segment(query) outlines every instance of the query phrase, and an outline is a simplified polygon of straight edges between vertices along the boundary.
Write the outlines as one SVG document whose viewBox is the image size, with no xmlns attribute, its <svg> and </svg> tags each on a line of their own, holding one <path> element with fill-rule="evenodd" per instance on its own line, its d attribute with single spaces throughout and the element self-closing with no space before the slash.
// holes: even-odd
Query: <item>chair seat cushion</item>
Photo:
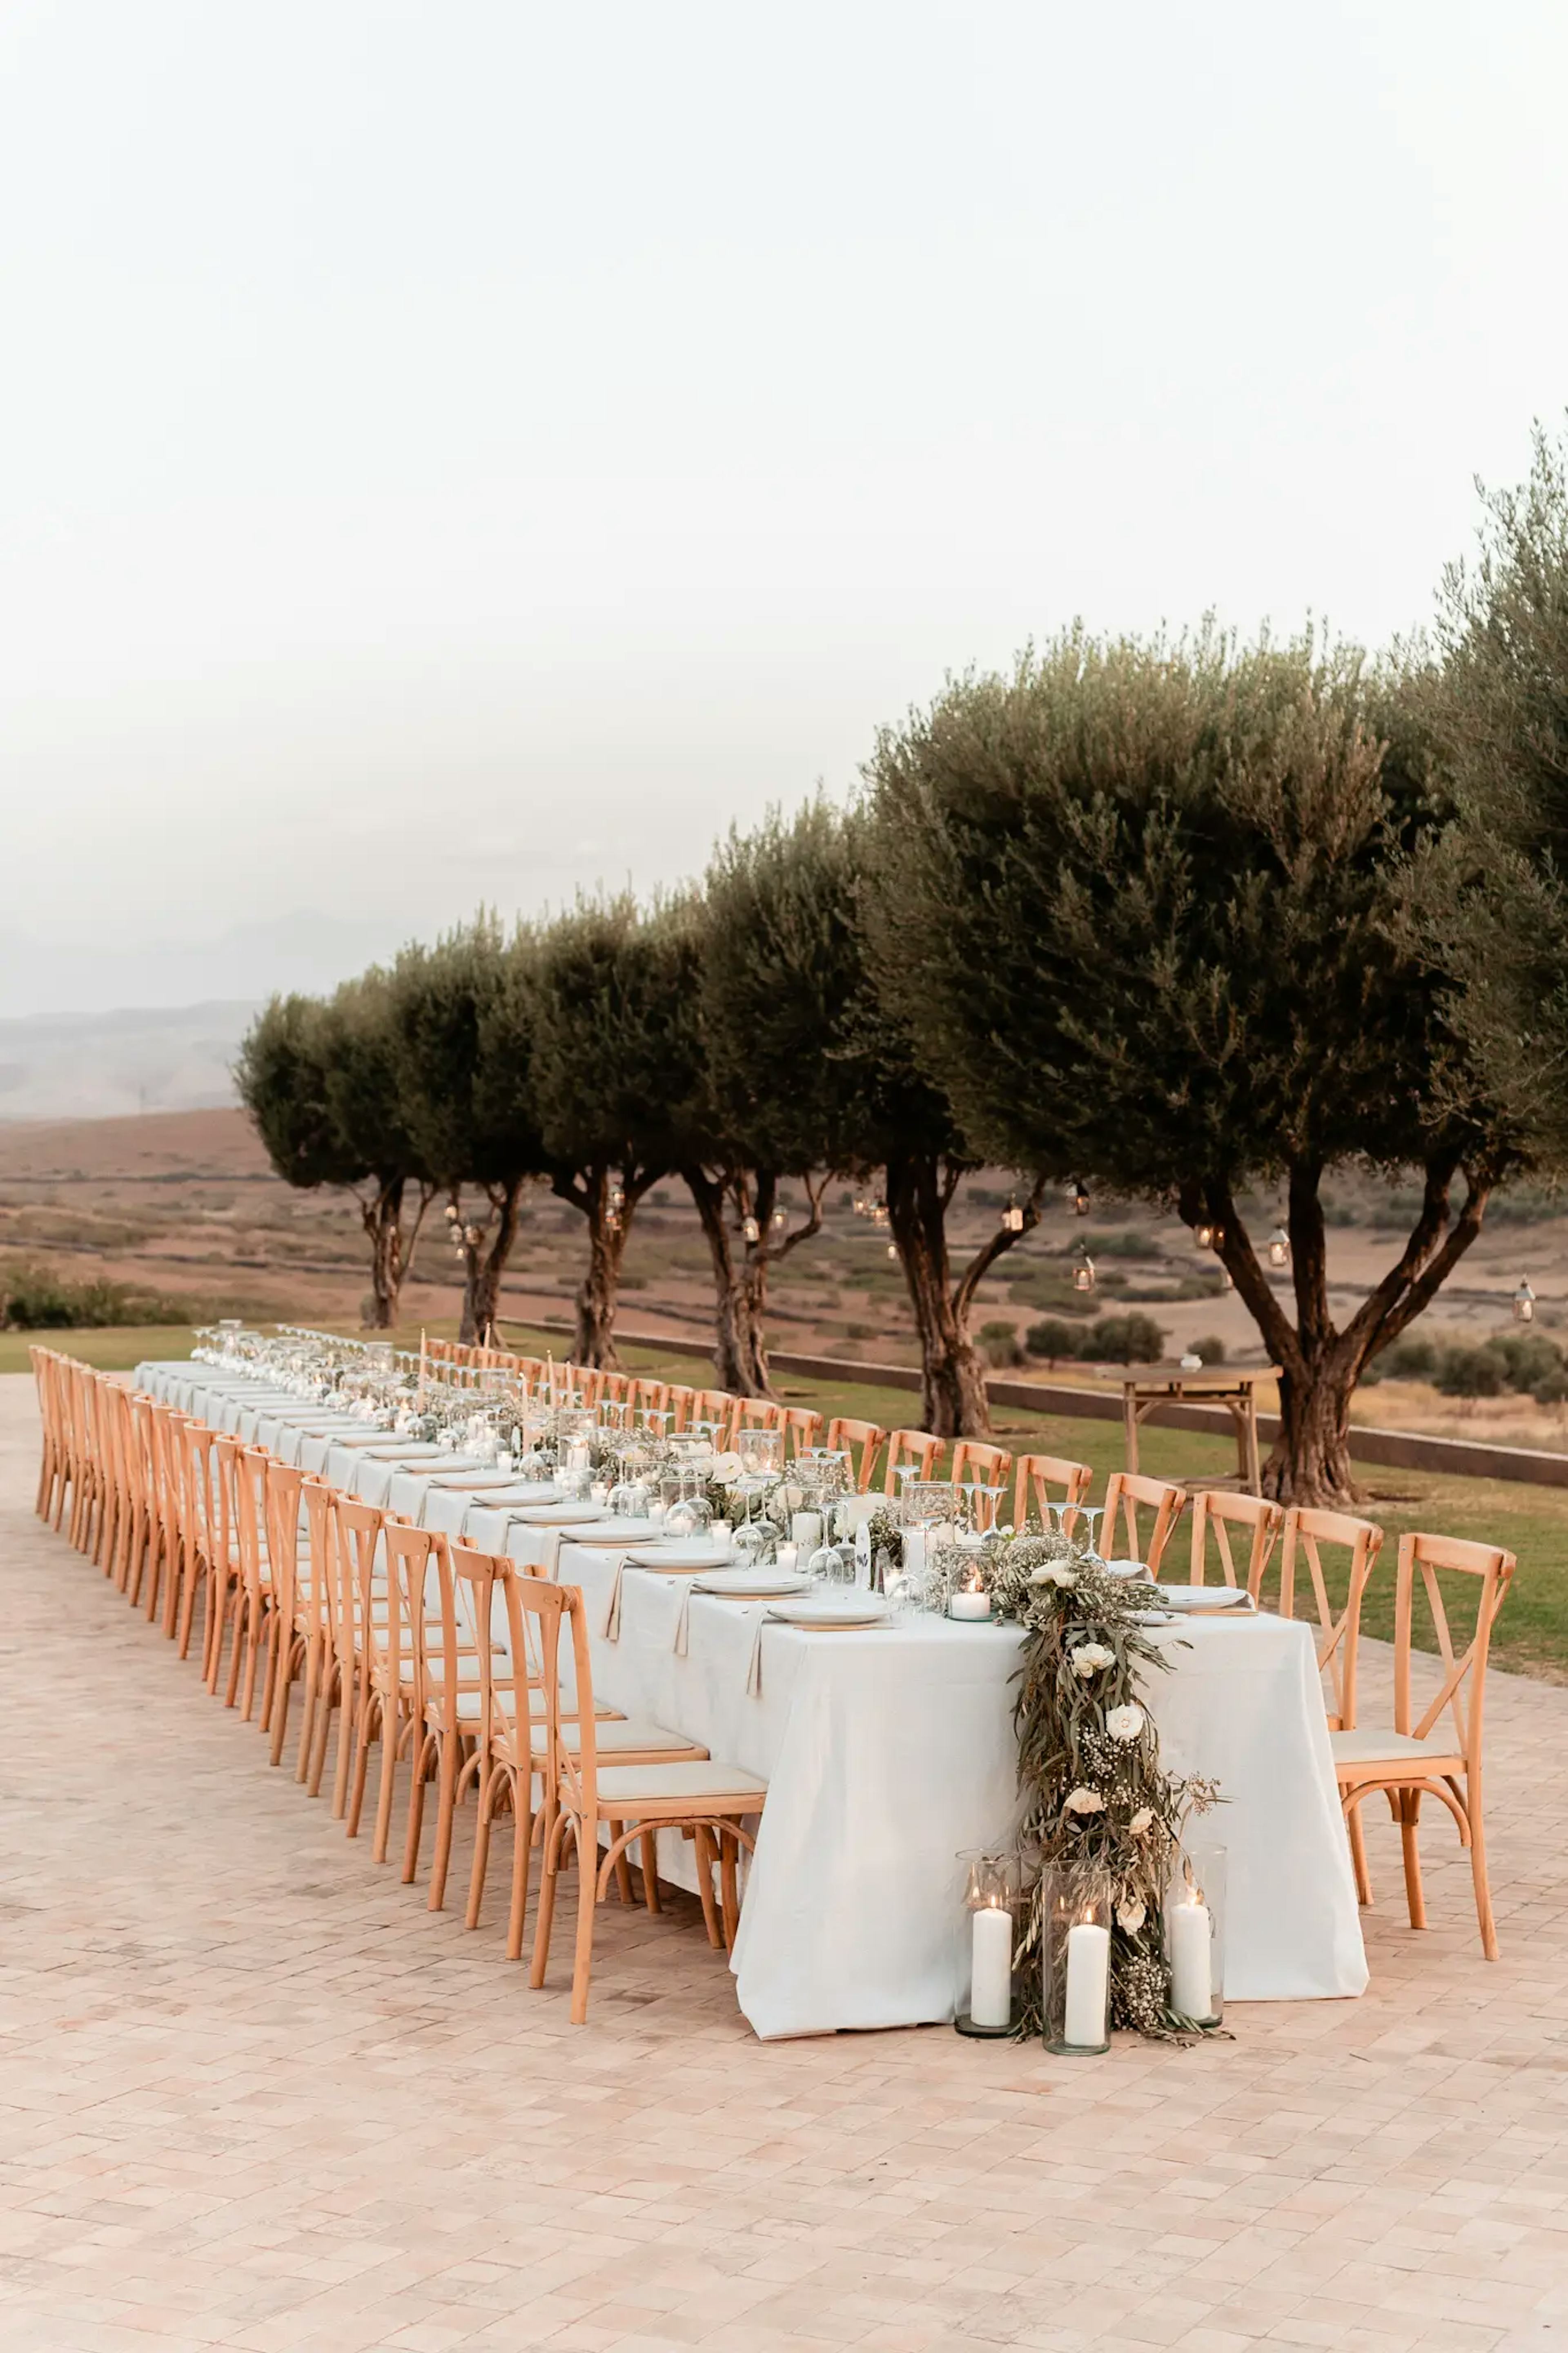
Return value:
<svg viewBox="0 0 1568 2353">
<path fill-rule="evenodd" d="M 1330 1732 L 1334 1765 L 1362 1767 L 1386 1764 L 1392 1768 L 1412 1767 L 1431 1773 L 1458 1758 L 1451 1738 L 1417 1738 L 1376 1727 Z"/>
<path fill-rule="evenodd" d="M 705 1799 L 732 1798 L 755 1795 L 759 1807 L 768 1786 L 762 1777 L 720 1760 L 602 1767 L 596 1775 L 601 1811 L 635 1813 L 638 1800 L 689 1803 L 699 1812 Z"/>
</svg>

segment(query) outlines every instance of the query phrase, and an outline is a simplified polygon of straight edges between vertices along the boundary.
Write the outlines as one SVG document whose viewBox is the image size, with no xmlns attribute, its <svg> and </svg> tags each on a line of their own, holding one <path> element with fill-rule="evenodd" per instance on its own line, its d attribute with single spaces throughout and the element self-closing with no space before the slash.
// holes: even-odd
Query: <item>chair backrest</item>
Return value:
<svg viewBox="0 0 1568 2353">
<path fill-rule="evenodd" d="M 581 1589 L 531 1576 L 508 1560 L 499 1564 L 507 1611 L 511 1662 L 535 1660 L 542 1703 L 532 1720 L 542 1729 L 545 1756 L 541 1776 L 548 1806 L 557 1790 L 563 1790 L 577 1811 L 592 1816 L 597 1810 L 595 1721 L 586 1621 Z M 575 1718 L 577 1738 L 570 1748 L 562 1736 L 562 1726 Z M 563 1669 L 570 1664 L 571 1709 L 563 1701 Z M 569 1661 L 563 1662 L 561 1653 L 563 1634 L 569 1650 Z M 518 1704 L 528 1707 L 527 1693 L 518 1694 Z"/>
<path fill-rule="evenodd" d="M 192 1419 L 184 1424 L 177 1440 L 183 1486 L 183 1518 L 187 1545 L 209 1566 L 221 1557 L 219 1526 L 218 1476 L 216 1454 L 216 1434 L 206 1423 Z"/>
<path fill-rule="evenodd" d="M 750 1428 L 775 1430 L 781 1430 L 783 1408 L 774 1400 L 759 1398 L 737 1398 L 733 1403 L 731 1420 L 731 1442 L 732 1446 L 741 1430 Z"/>
<path fill-rule="evenodd" d="M 265 1449 L 242 1445 L 237 1451 L 234 1469 L 237 1535 L 241 1573 L 247 1590 L 254 1598 L 259 1594 L 268 1572 L 266 1472 L 270 1457 Z"/>
<path fill-rule="evenodd" d="M 1464 1757 L 1469 1771 L 1479 1770 L 1481 1758 L 1485 1677 L 1492 1627 L 1509 1590 L 1516 1568 L 1516 1556 L 1503 1548 L 1414 1532 L 1400 1538 L 1395 1607 L 1394 1725 L 1396 1732 L 1425 1740 L 1448 1711 L 1456 1734 L 1455 1753 Z M 1437 1646 L 1443 1678 L 1438 1692 L 1418 1713 L 1412 1691 L 1412 1664 L 1416 1586 L 1422 1588 Z M 1477 1579 L 1476 1615 L 1470 1642 L 1457 1657 L 1438 1573 Z"/>
<path fill-rule="evenodd" d="M 377 1687 L 389 1698 L 412 1683 L 412 1710 L 417 1721 L 431 1686 L 425 1630 L 430 1609 L 438 1608 L 439 1582 L 433 1557 L 443 1539 L 435 1534 L 390 1516 L 384 1518 L 382 1535 L 385 1556 L 387 1608 L 384 1629 L 367 1625 L 365 1639 Z"/>
<path fill-rule="evenodd" d="M 667 1412 L 669 1408 L 669 1384 L 639 1375 L 631 1383 L 631 1401 L 636 1411 Z"/>
<path fill-rule="evenodd" d="M 174 1558 L 181 1540 L 181 1478 L 179 1465 L 180 1430 L 188 1418 L 165 1405 L 153 1405 L 153 1468 L 152 1510 L 167 1558 Z"/>
<path fill-rule="evenodd" d="M 1261 1581 L 1285 1521 L 1284 1508 L 1268 1499 L 1227 1491 L 1201 1490 L 1194 1496 L 1191 1535 L 1191 1582 L 1197 1587 L 1205 1584 L 1211 1535 L 1221 1580 L 1229 1587 L 1244 1587 L 1257 1600 Z M 1247 1547 L 1239 1577 L 1232 1542 Z"/>
<path fill-rule="evenodd" d="M 713 1424 L 715 1449 L 721 1451 L 728 1448 L 736 1401 L 728 1392 L 717 1389 L 702 1389 L 695 1391 L 688 1427 L 706 1423 Z"/>
<path fill-rule="evenodd" d="M 891 1496 L 899 1493 L 898 1469 L 913 1466 L 920 1479 L 932 1478 L 945 1442 L 941 1437 L 909 1430 L 898 1430 L 890 1432 L 888 1440 L 883 1493 Z"/>
<path fill-rule="evenodd" d="M 1384 1530 L 1373 1523 L 1334 1511 L 1293 1506 L 1286 1514 L 1279 1575 L 1279 1612 L 1287 1618 L 1296 1615 L 1296 1588 L 1301 1567 L 1305 1564 L 1319 1629 L 1316 1644 L 1320 1670 L 1329 1674 L 1334 1699 L 1329 1720 L 1331 1729 L 1354 1729 L 1356 1723 L 1356 1674 L 1362 1601 L 1384 1541 Z M 1348 1555 L 1342 1570 L 1344 1599 L 1337 1606 L 1330 1588 L 1332 1568 L 1325 1570 L 1321 1549 L 1324 1545 Z M 1261 1599 L 1262 1569 L 1249 1587 L 1255 1599 Z"/>
<path fill-rule="evenodd" d="M 600 1374 L 597 1401 L 601 1404 L 623 1406 L 628 1403 L 631 1381 L 627 1375 L 605 1371 Z"/>
<path fill-rule="evenodd" d="M 826 1419 L 821 1413 L 808 1408 L 786 1407 L 782 1409 L 780 1426 L 784 1433 L 786 1459 L 793 1459 L 820 1444 Z"/>
<path fill-rule="evenodd" d="M 1043 1531 L 1048 1526 L 1047 1509 L 1052 1506 L 1066 1507 L 1084 1502 L 1091 1489 L 1093 1474 L 1089 1465 L 1041 1453 L 1026 1453 L 1014 1458 L 1013 1524 L 1021 1532 L 1028 1524 L 1032 1512 Z"/>
<path fill-rule="evenodd" d="M 888 1433 L 873 1422 L 837 1417 L 829 1423 L 825 1443 L 829 1451 L 847 1453 L 850 1459 L 858 1493 L 864 1494 L 869 1490 L 879 1452 Z"/>
<path fill-rule="evenodd" d="M 333 1543 L 330 1557 L 332 1584 L 331 1602 L 332 1637 L 345 1681 L 352 1674 L 358 1657 L 369 1661 L 374 1632 L 374 1602 L 378 1591 L 377 1563 L 385 1515 L 383 1511 L 341 1491 L 333 1491 L 331 1511 Z"/>
<path fill-rule="evenodd" d="M 1188 1496 L 1181 1486 L 1123 1471 L 1112 1472 L 1108 1481 L 1103 1519 L 1099 1534 L 1099 1552 L 1104 1559 L 1125 1557 L 1143 1560 L 1152 1576 L 1157 1577 L 1164 1551 L 1185 1507 Z M 1140 1535 L 1138 1514 L 1140 1506 L 1153 1512 L 1152 1526 L 1146 1542 Z M 1118 1548 L 1124 1538 L 1126 1553 Z"/>
<path fill-rule="evenodd" d="M 275 1596 L 287 1621 L 291 1624 L 296 1607 L 299 1580 L 299 1546 L 301 1487 L 304 1475 L 300 1468 L 284 1463 L 274 1456 L 268 1459 L 265 1471 L 266 1536 Z"/>
<path fill-rule="evenodd" d="M 992 1444 L 960 1439 L 954 1444 L 950 1475 L 956 1486 L 973 1491 L 970 1517 L 973 1525 L 984 1528 L 995 1525 L 1015 1458 L 1010 1451 Z M 978 1491 L 984 1489 L 994 1491 L 982 1497 Z"/>
</svg>

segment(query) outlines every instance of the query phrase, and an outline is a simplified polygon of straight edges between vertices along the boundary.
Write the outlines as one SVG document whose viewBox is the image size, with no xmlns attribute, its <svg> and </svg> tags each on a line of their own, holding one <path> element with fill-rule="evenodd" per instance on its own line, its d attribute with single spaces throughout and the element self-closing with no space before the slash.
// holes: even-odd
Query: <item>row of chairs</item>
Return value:
<svg viewBox="0 0 1568 2353">
<path fill-rule="evenodd" d="M 1384 1531 L 1370 1521 L 1217 1490 L 1196 1493 L 1140 1474 L 1113 1472 L 1107 1482 L 1100 1549 L 1140 1559 L 1169 1582 L 1172 1541 L 1191 1501 L 1189 1581 L 1245 1585 L 1254 1601 L 1291 1618 L 1300 1606 L 1316 1619 L 1317 1660 L 1329 1685 L 1328 1721 L 1361 1900 L 1372 1902 L 1361 1806 L 1381 1788 L 1400 1828 L 1411 1925 L 1426 1925 L 1416 1837 L 1423 1795 L 1431 1794 L 1452 1813 L 1470 1859 L 1483 1949 L 1493 1959 L 1498 1948 L 1486 1870 L 1482 1803 L 1483 1691 L 1491 1630 L 1514 1573 L 1514 1556 L 1500 1548 L 1422 1534 L 1401 1538 L 1395 1576 L 1393 1725 L 1369 1728 L 1357 1721 L 1362 1609 L 1384 1543 Z M 56 1525 L 68 1491 L 73 1540 L 91 1545 L 119 1582 L 188 1651 L 197 1596 L 205 1589 L 204 1665 L 209 1689 L 216 1689 L 226 1627 L 233 1629 L 226 1697 L 250 1715 L 259 1681 L 263 1721 L 280 1757 L 291 1681 L 303 1677 L 307 1729 L 300 1744 L 302 1778 L 310 1727 L 342 1685 L 342 1611 L 331 1635 L 330 1583 L 297 1578 L 299 1495 L 279 1526 L 274 1547 L 284 1576 L 295 1577 L 300 1606 L 286 1612 L 266 1571 L 265 1535 L 278 1510 L 255 1466 L 268 1459 L 44 1350 L 34 1350 L 46 1411 L 39 1510 L 50 1494 Z M 1086 1464 L 958 1442 L 954 1475 L 973 1465 L 994 1493 L 1004 1466 L 1015 1469 L 1014 1525 L 1086 1504 L 1093 1475 Z M 861 1491 L 884 1440 L 889 1443 L 888 1492 L 904 1458 L 930 1475 L 942 1440 L 836 1420 L 827 1442 L 858 1453 Z M 342 1719 L 335 1807 L 349 1778 L 361 1792 L 369 1740 L 380 1735 L 379 1702 L 364 1698 L 363 1666 L 351 1663 L 350 1680 L 369 1713 L 363 1738 Z M 1442 1672 L 1437 1694 L 1419 1708 L 1413 1695 L 1417 1611 L 1424 1612 Z M 1476 1596 L 1469 1641 L 1456 1643 L 1440 1579 L 1460 1577 Z M 375 1848 L 384 1854 L 400 1733 L 384 1753 Z M 431 1610 L 439 1598 L 443 1540 L 416 1535 L 436 1550 Z M 374 1562 L 394 1516 L 375 1514 L 369 1557 Z M 352 1515 L 367 1508 L 341 1498 L 353 1541 L 368 1540 Z M 265 1476 L 299 1484 L 301 1475 L 274 1462 Z"/>
<path fill-rule="evenodd" d="M 284 1762 L 293 1692 L 300 1691 L 294 1778 L 318 1798 L 332 1755 L 330 1808 L 351 1839 L 360 1834 L 373 1751 L 380 1750 L 372 1858 L 388 1860 L 399 1767 L 409 1767 L 402 1879 L 417 1876 L 428 1784 L 438 1793 L 428 1908 L 443 1910 L 458 1809 L 471 1795 L 477 1821 L 465 1926 L 479 1925 L 494 1822 L 510 1811 L 514 1843 L 506 1955 L 521 1958 L 533 1853 L 541 1862 L 530 1984 L 546 1981 L 559 1872 L 574 1858 L 579 1883 L 571 2018 L 586 2021 L 596 1910 L 611 1891 L 632 1902 L 631 1851 L 637 1850 L 647 1910 L 660 1912 L 657 1840 L 662 1831 L 689 1840 L 709 1941 L 731 1946 L 739 1921 L 740 1862 L 766 1800 L 766 1781 L 673 1730 L 595 1702 L 581 1591 L 374 1508 L 252 1446 L 53 1351 L 33 1349 L 44 1436 L 37 1506 L 188 1655 L 199 1622 L 203 1683 L 265 1736 L 272 1766 Z"/>
</svg>

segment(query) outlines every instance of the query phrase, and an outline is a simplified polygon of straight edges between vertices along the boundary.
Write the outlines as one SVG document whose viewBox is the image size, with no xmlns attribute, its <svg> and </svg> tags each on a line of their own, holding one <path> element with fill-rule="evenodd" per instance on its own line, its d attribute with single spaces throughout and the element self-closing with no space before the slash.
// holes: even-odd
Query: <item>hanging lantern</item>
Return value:
<svg viewBox="0 0 1568 2353">
<path fill-rule="evenodd" d="M 1216 1228 L 1206 1222 L 1194 1226 L 1194 1234 L 1196 1246 L 1205 1250 L 1215 1247 L 1216 1236 Z"/>
<path fill-rule="evenodd" d="M 623 1187 L 618 1183 L 614 1183 L 609 1187 L 607 1197 L 609 1208 L 614 1212 L 619 1212 L 624 1209 L 626 1198 Z"/>
<path fill-rule="evenodd" d="M 1090 1208 L 1090 1197 L 1081 1179 L 1074 1179 L 1070 1198 L 1075 1214 L 1080 1218 L 1088 1217 Z"/>
<path fill-rule="evenodd" d="M 896 1261 L 899 1255 L 898 1248 L 895 1242 L 889 1241 L 887 1246 L 887 1254 L 889 1260 Z"/>
<path fill-rule="evenodd" d="M 787 1212 L 782 1207 L 774 1210 L 771 1221 L 773 1230 L 783 1230 L 787 1224 Z"/>
<path fill-rule="evenodd" d="M 889 1211 L 885 1201 L 879 1201 L 874 1204 L 871 1214 L 873 1224 L 879 1227 L 885 1227 L 889 1221 Z"/>
<path fill-rule="evenodd" d="M 1023 1232 L 1025 1226 L 1025 1214 L 1023 1208 L 1011 1198 L 1002 1214 L 1001 1222 L 1004 1229 L 1016 1234 Z"/>
<path fill-rule="evenodd" d="M 864 1193 L 856 1193 L 853 1202 L 853 1213 L 858 1217 L 863 1218 L 868 1215 L 870 1206 Z"/>
<path fill-rule="evenodd" d="M 1512 1297 L 1513 1320 L 1521 1324 L 1531 1324 L 1534 1320 L 1536 1294 L 1528 1280 L 1522 1277 Z"/>
<path fill-rule="evenodd" d="M 1072 1280 L 1075 1292 L 1085 1294 L 1093 1293 L 1096 1287 L 1096 1274 L 1093 1262 L 1087 1250 L 1082 1250 L 1074 1268 Z"/>
<path fill-rule="evenodd" d="M 1289 1237 L 1284 1226 L 1277 1226 L 1268 1241 L 1267 1252 L 1269 1264 L 1276 1268 L 1283 1268 L 1289 1263 L 1290 1249 Z"/>
<path fill-rule="evenodd" d="M 448 1222 L 455 1222 L 458 1217 L 458 1209 L 456 1203 L 450 1201 L 446 1205 L 444 1214 Z"/>
<path fill-rule="evenodd" d="M 481 1240 L 480 1230 L 477 1226 L 469 1225 L 464 1230 L 464 1240 L 469 1247 L 477 1247 Z"/>
<path fill-rule="evenodd" d="M 761 1239 L 761 1229 L 755 1215 L 748 1214 L 742 1221 L 742 1231 L 744 1241 L 749 1245 L 755 1245 Z"/>
</svg>

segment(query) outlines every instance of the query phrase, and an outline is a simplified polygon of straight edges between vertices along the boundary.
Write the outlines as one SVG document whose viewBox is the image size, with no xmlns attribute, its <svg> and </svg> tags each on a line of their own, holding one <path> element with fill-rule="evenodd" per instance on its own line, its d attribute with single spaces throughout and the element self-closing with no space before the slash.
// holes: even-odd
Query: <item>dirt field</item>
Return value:
<svg viewBox="0 0 1568 2353">
<path fill-rule="evenodd" d="M 171 1322 L 226 1312 L 338 1322 L 356 1317 L 365 1293 L 364 1244 L 351 1196 L 294 1192 L 274 1176 L 241 1112 L 215 1110 L 93 1121 L 0 1124 L 0 1272 L 23 1261 L 75 1280 L 99 1276 L 169 1302 Z M 1072 1314 L 1071 1261 L 1086 1240 L 1096 1261 L 1101 1312 L 1140 1308 L 1166 1330 L 1171 1351 L 1217 1335 L 1232 1359 L 1262 1361 L 1255 1331 L 1234 1296 L 1215 1293 L 1216 1268 L 1179 1222 L 1140 1205 L 1095 1203 L 1081 1222 L 1056 1198 L 1038 1229 L 1005 1257 L 982 1289 L 976 1324 L 1006 1323 L 1021 1332 L 1042 1314 Z M 853 1214 L 850 1188 L 834 1188 L 823 1234 L 792 1255 L 775 1273 L 772 1330 L 777 1346 L 912 1363 L 915 1345 L 900 1274 L 882 1232 Z M 1542 1328 L 1568 1330 L 1568 1218 L 1530 1195 L 1500 1202 L 1486 1231 L 1426 1321 L 1435 1336 L 1479 1339 L 1508 1326 L 1512 1287 L 1526 1272 L 1539 1293 Z M 709 1258 L 684 1188 L 672 1177 L 641 1205 L 628 1250 L 622 1320 L 631 1330 L 701 1338 L 710 1326 Z M 1565 1410 L 1517 1397 L 1466 1401 L 1441 1398 L 1425 1383 L 1385 1382 L 1363 1398 L 1361 1419 L 1557 1449 L 1568 1443 Z M 582 1220 L 542 1189 L 531 1197 L 502 1302 L 517 1321 L 568 1314 L 582 1253 Z M 1342 1313 L 1395 1254 L 1412 1203 L 1385 1187 L 1347 1180 L 1331 1192 L 1332 1263 Z M 416 1252 L 403 1320 L 440 1326 L 456 1315 L 459 1298 L 436 1203 Z M 955 1221 L 960 1242 L 970 1249 L 993 1229 L 1008 1193 L 1006 1177 L 990 1171 L 965 1182 Z M 1274 1222 L 1271 1203 L 1249 1205 L 1260 1235 Z"/>
</svg>

